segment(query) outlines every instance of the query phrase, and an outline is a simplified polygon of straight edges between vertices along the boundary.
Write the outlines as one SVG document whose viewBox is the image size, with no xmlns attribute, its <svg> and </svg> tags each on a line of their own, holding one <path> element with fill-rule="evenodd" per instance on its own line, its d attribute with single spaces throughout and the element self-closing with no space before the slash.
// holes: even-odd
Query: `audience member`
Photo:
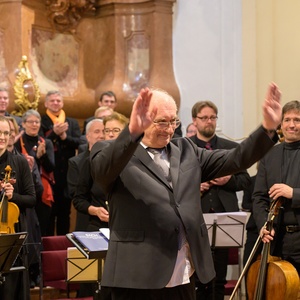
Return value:
<svg viewBox="0 0 300 300">
<path fill-rule="evenodd" d="M 104 130 L 105 140 L 113 140 L 118 137 L 120 133 L 128 123 L 128 118 L 121 114 L 116 112 L 114 112 L 110 115 L 105 117 L 103 121 L 104 123 Z"/>
<path fill-rule="evenodd" d="M 103 93 L 100 96 L 98 103 L 98 107 L 106 106 L 113 110 L 115 110 L 115 109 L 117 105 L 117 99 L 115 94 L 111 91 L 107 91 Z M 95 114 L 94 116 L 87 118 L 84 122 L 83 130 L 82 134 L 84 135 L 85 134 L 85 130 L 87 123 L 96 117 Z"/>
<path fill-rule="evenodd" d="M 98 119 L 102 119 L 102 121 L 104 117 L 109 115 L 112 114 L 113 110 L 107 106 L 100 106 L 102 107 L 98 107 L 95 112 L 94 118 Z M 88 146 L 87 142 L 86 135 L 82 135 L 81 138 L 82 143 L 78 148 L 78 153 L 80 153 L 87 150 Z M 86 132 L 86 129 L 84 129 L 84 132 Z M 86 126 L 88 124 L 87 122 Z M 91 120 L 93 120 L 92 118 Z"/>
<path fill-rule="evenodd" d="M 81 134 L 78 122 L 74 118 L 67 117 L 63 109 L 63 97 L 59 91 L 49 91 L 46 96 L 45 99 L 46 114 L 42 116 L 41 123 L 41 135 L 51 140 L 54 146 L 55 162 L 54 176 L 55 182 L 53 187 L 54 197 L 54 202 L 52 206 L 50 225 L 47 234 L 52 236 L 56 232 L 57 235 L 64 235 L 69 232 L 70 222 L 70 218 L 71 200 L 68 195 L 67 186 L 67 181 L 68 159 L 74 156 L 77 149 L 80 143 L 80 138 Z"/>
<path fill-rule="evenodd" d="M 86 133 L 86 137 L 88 142 L 88 146 L 86 150 L 73 157 L 69 159 L 69 164 L 67 176 L 69 196 L 73 201 L 74 206 L 74 198 L 77 187 L 82 184 L 79 174 L 82 174 L 82 170 L 86 160 L 89 160 L 90 150 L 93 145 L 98 141 L 104 140 L 104 127 L 103 120 L 99 119 L 94 119 L 87 124 Z M 89 217 L 88 210 L 84 208 L 80 209 L 76 203 L 75 207 L 77 211 L 75 231 L 86 231 L 89 223 Z M 87 202 L 87 206 L 92 201 L 92 197 L 88 197 Z M 90 178 L 90 174 L 84 174 L 89 178 Z M 85 177 L 82 179 L 85 181 Z"/>
<path fill-rule="evenodd" d="M 186 131 L 186 137 L 190 137 L 196 135 L 197 133 L 197 127 L 193 124 L 195 123 L 191 123 L 187 126 Z"/>
<path fill-rule="evenodd" d="M 81 165 L 81 171 L 80 173 L 76 191 L 73 201 L 74 207 L 80 212 L 90 215 L 87 231 L 95 231 L 103 227 L 108 227 L 108 213 L 107 200 L 104 193 L 98 184 L 95 184 L 90 173 L 90 166 L 89 157 L 83 159 L 83 163 Z M 124 116 L 114 111 L 112 114 L 104 118 L 104 136 L 105 140 L 112 140 L 116 138 L 128 123 L 128 119 Z M 89 142 L 89 145 L 88 154 L 95 143 L 101 139 L 96 139 L 90 134 L 87 138 Z M 87 129 L 93 130 L 93 126 L 96 119 L 88 123 Z M 88 127 L 90 123 L 92 127 Z"/>
<path fill-rule="evenodd" d="M 264 155 L 274 144 L 278 137 L 268 131 L 277 127 L 280 121 L 281 107 L 279 103 L 280 93 L 276 85 L 272 84 L 269 88 L 264 105 L 264 114 L 263 125 L 235 148 L 227 150 L 208 151 L 198 147 L 187 138 L 179 138 L 171 140 L 178 124 L 176 103 L 173 98 L 164 91 L 156 90 L 142 89 L 134 103 L 129 124 L 114 141 L 103 141 L 94 145 L 91 152 L 91 166 L 93 179 L 108 195 L 110 207 L 109 217 L 110 239 L 102 280 L 102 286 L 111 287 L 113 300 L 130 299 L 195 300 L 195 287 L 193 283 L 193 273 L 196 272 L 201 282 L 205 284 L 213 279 L 215 275 L 208 235 L 200 204 L 200 182 L 205 182 L 239 172 L 247 168 Z M 162 148 L 161 153 L 152 148 Z"/>
<path fill-rule="evenodd" d="M 241 170 L 233 175 L 228 175 L 214 179 L 209 181 L 201 182 L 200 188 L 201 194 L 201 206 L 204 213 L 228 212 L 239 211 L 238 200 L 236 193 L 248 187 L 250 183 L 250 177 L 246 170 Z M 189 138 L 199 147 L 210 150 L 221 149 L 229 149 L 236 148 L 238 144 L 232 141 L 220 137 L 216 135 L 216 127 L 218 115 L 218 109 L 214 103 L 210 101 L 200 101 L 195 103 L 192 109 L 192 114 L 193 122 L 197 129 L 197 134 Z M 197 299 L 204 299 L 223 300 L 224 296 L 227 272 L 228 258 L 228 248 L 216 248 L 214 251 L 214 264 L 216 272 L 216 278 L 210 283 L 203 285 L 197 282 Z"/>
<path fill-rule="evenodd" d="M 80 166 L 80 173 L 75 194 L 73 201 L 74 206 L 78 212 L 89 215 L 89 223 L 85 230 L 90 231 L 97 231 L 101 228 L 108 228 L 109 212 L 107 199 L 105 194 L 99 185 L 94 182 L 91 176 L 91 167 L 89 157 L 83 157 Z M 128 123 L 128 118 L 118 113 L 114 112 L 110 115 L 105 117 L 103 121 L 104 125 L 105 139 L 115 139 Z M 102 120 L 94 119 L 87 124 L 87 137 L 89 148 L 88 153 L 89 153 L 94 144 L 100 140 L 100 144 L 102 139 L 99 135 L 95 134 L 95 130 L 100 131 L 99 126 Z M 90 287 L 86 285 L 82 285 L 80 292 L 80 296 L 90 296 L 95 289 L 95 287 Z M 101 288 L 101 299 L 110 299 L 110 291 L 106 288 Z"/>
<path fill-rule="evenodd" d="M 0 87 L 0 116 L 10 116 L 10 115 L 7 110 L 9 103 L 9 94 L 7 89 L 2 87 Z M 17 116 L 12 115 L 13 119 L 14 117 L 16 121 L 19 126 L 21 125 L 21 118 Z"/>
<path fill-rule="evenodd" d="M 24 156 L 11 154 L 7 149 L 11 130 L 9 120 L 2 116 L 0 116 L 0 173 L 4 175 L 6 166 L 11 166 L 12 171 L 10 174 L 15 176 L 10 177 L 14 183 L 8 182 L 1 182 L 2 193 L 7 197 L 8 201 L 18 206 L 20 213 L 17 224 L 16 222 L 13 228 L 9 228 L 6 233 L 17 232 L 28 232 L 28 226 L 26 216 L 26 212 L 28 208 L 33 208 L 36 201 L 34 186 L 29 166 Z M 6 300 L 17 299 L 21 299 L 30 300 L 30 291 L 28 267 L 28 250 L 25 244 L 18 258 L 15 262 L 15 266 L 19 266 L 21 265 L 26 267 L 26 271 L 16 272 L 5 274 L 5 281 L 0 286 L 0 299 Z"/>
<path fill-rule="evenodd" d="M 284 105 L 282 110 L 281 129 L 284 138 L 283 142 L 277 145 L 260 160 L 253 195 L 253 213 L 256 224 L 263 242 L 266 243 L 272 242 L 271 247 L 271 255 L 277 256 L 291 263 L 296 269 L 300 275 L 300 213 L 299 209 L 300 193 L 299 163 L 300 159 L 299 151 L 300 147 L 300 102 L 296 100 L 288 102 Z M 270 206 L 273 201 L 279 201 L 278 207 L 283 207 L 274 221 L 274 227 L 269 230 L 265 223 L 267 219 Z"/>
<path fill-rule="evenodd" d="M 54 184 L 54 177 L 53 172 L 55 167 L 54 150 L 52 140 L 42 138 L 39 134 L 41 123 L 41 115 L 35 110 L 30 109 L 23 114 L 22 119 L 22 126 L 24 129 L 24 133 L 15 144 L 15 148 L 26 157 L 30 156 L 34 158 L 38 168 L 43 186 L 43 192 L 40 198 L 37 198 L 37 202 L 35 208 L 39 221 L 42 236 L 46 236 L 50 220 L 51 211 L 54 200 L 52 188 Z"/>
</svg>

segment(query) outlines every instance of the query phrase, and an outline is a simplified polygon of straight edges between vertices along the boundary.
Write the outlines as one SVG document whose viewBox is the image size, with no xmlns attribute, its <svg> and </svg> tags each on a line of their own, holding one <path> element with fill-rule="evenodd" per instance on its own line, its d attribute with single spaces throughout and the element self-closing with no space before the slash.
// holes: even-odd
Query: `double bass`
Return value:
<svg viewBox="0 0 300 300">
<path fill-rule="evenodd" d="M 297 271 L 293 265 L 287 261 L 283 260 L 280 257 L 270 256 L 270 243 L 265 243 L 262 250 L 261 257 L 250 266 L 252 259 L 258 248 L 262 238 L 259 236 L 247 261 L 239 279 L 231 295 L 230 300 L 232 300 L 247 270 L 249 269 L 246 280 L 248 300 L 296 300 L 298 295 L 299 287 L 299 276 Z M 276 215 L 278 215 L 281 204 L 282 206 L 281 200 L 277 199 L 272 201 L 267 220 L 264 226 L 269 232 L 273 227 L 273 221 Z"/>
<path fill-rule="evenodd" d="M 2 193 L 2 197 L 0 205 L 0 234 L 10 234 L 15 233 L 14 225 L 18 222 L 18 220 L 20 213 L 18 206 L 14 203 L 10 202 L 5 195 L 5 192 L 3 188 Z M 5 169 L 5 173 L 3 181 L 5 183 L 12 182 L 11 176 L 12 170 L 12 169 L 8 164 Z"/>
</svg>

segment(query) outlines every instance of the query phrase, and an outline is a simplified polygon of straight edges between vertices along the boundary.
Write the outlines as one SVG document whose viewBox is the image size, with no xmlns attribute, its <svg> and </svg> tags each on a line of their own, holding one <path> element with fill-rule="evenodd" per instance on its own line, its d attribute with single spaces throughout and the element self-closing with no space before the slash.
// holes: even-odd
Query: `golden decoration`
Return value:
<svg viewBox="0 0 300 300">
<path fill-rule="evenodd" d="M 18 109 L 12 112 L 13 115 L 22 116 L 27 110 L 32 109 L 37 110 L 40 97 L 40 93 L 39 88 L 35 80 L 33 79 L 28 67 L 27 56 L 23 55 L 21 61 L 18 66 L 18 72 L 14 86 L 14 94 L 16 98 L 14 102 L 18 107 Z"/>
<path fill-rule="evenodd" d="M 47 16 L 50 23 L 54 31 L 56 30 L 62 33 L 69 32 L 73 34 L 76 32 L 76 28 L 78 24 L 82 18 L 85 14 L 91 11 L 95 11 L 95 0 L 46 0 L 46 5 L 48 12 Z"/>
</svg>

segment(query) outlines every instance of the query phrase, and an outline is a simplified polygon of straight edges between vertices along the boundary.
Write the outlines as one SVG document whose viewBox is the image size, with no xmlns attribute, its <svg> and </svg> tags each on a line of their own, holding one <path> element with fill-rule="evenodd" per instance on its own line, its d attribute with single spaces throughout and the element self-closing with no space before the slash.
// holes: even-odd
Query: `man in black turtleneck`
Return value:
<svg viewBox="0 0 300 300">
<path fill-rule="evenodd" d="M 281 128 L 284 139 L 284 141 L 276 146 L 260 161 L 253 196 L 253 214 L 258 228 L 261 228 L 260 233 L 263 238 L 263 242 L 269 242 L 275 240 L 271 245 L 273 255 L 279 256 L 292 263 L 300 275 L 300 177 L 300 102 L 295 100 L 285 104 L 282 110 L 282 115 Z M 278 219 L 274 220 L 275 226 L 271 233 L 265 229 L 264 224 L 267 219 L 268 209 L 270 205 L 270 201 L 280 199 L 283 209 L 279 214 Z"/>
</svg>

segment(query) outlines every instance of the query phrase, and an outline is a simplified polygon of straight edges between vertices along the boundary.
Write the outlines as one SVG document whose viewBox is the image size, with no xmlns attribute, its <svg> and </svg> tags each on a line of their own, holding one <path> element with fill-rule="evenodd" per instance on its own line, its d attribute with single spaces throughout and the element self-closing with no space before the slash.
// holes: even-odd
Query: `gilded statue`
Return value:
<svg viewBox="0 0 300 300">
<path fill-rule="evenodd" d="M 40 97 L 40 93 L 39 88 L 36 82 L 33 78 L 29 70 L 28 65 L 27 56 L 23 55 L 21 61 L 18 66 L 18 71 L 15 82 L 14 87 L 14 94 L 16 98 L 14 101 L 18 108 L 12 112 L 13 115 L 22 116 L 27 110 L 32 109 L 37 110 Z"/>
</svg>

